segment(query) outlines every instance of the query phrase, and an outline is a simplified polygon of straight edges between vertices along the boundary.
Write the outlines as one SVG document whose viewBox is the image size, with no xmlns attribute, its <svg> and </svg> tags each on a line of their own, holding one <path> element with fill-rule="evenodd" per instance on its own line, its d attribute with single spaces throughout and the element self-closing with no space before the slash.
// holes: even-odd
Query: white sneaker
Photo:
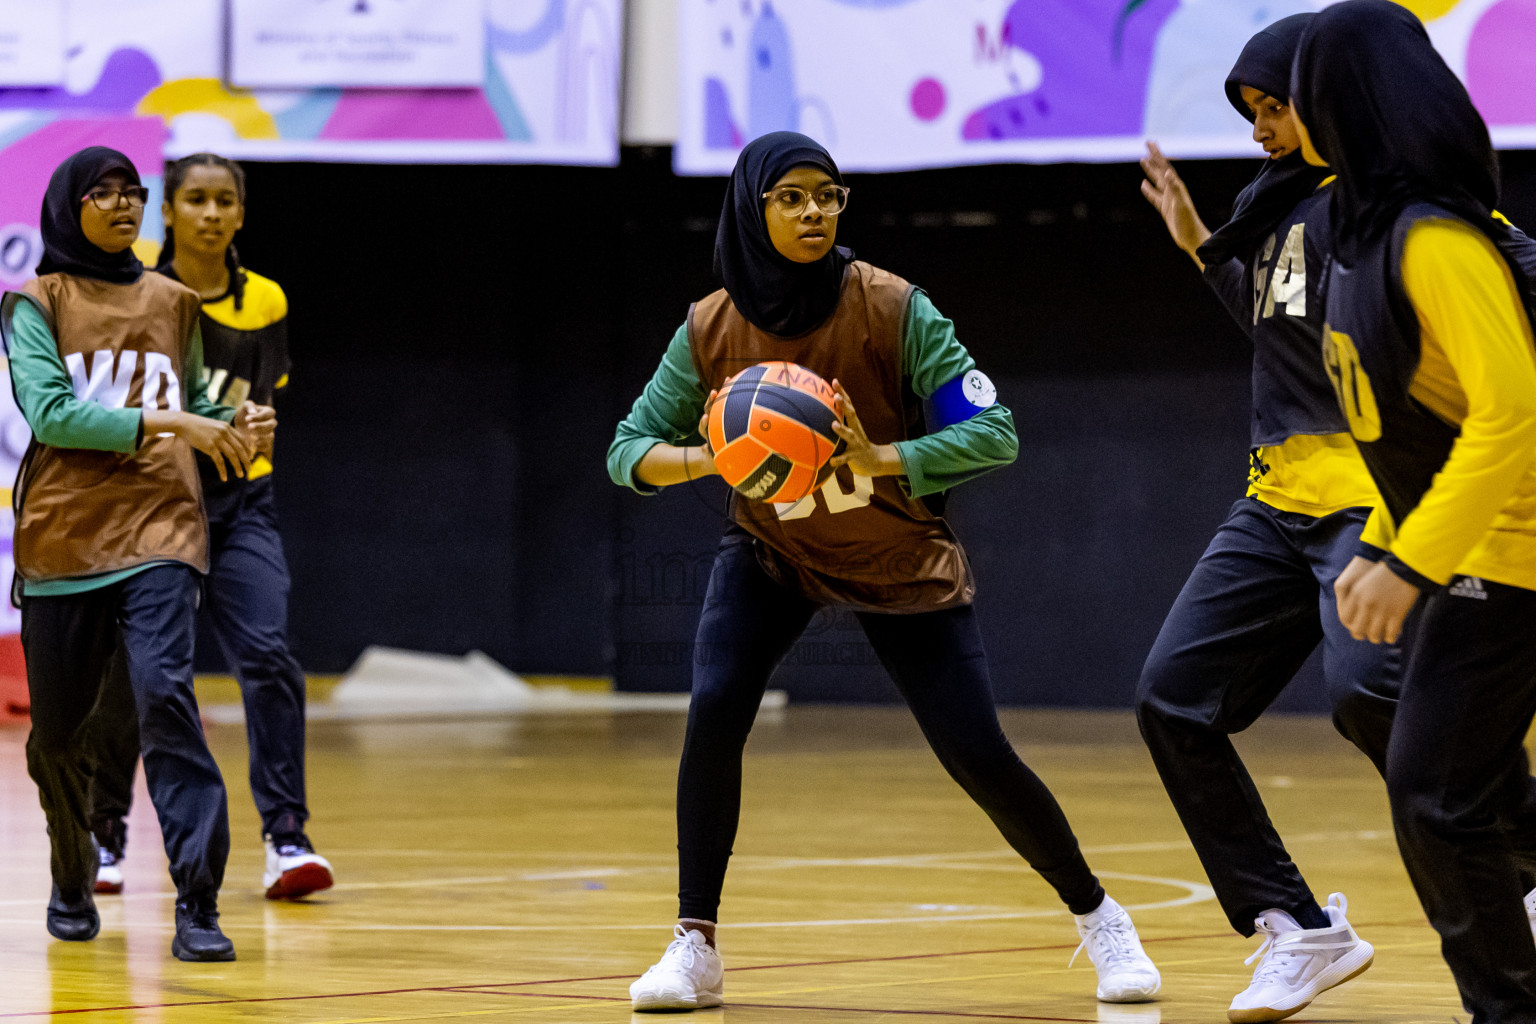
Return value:
<svg viewBox="0 0 1536 1024">
<path fill-rule="evenodd" d="M 1245 963 L 1260 959 L 1249 987 L 1235 997 L 1226 1016 L 1235 1024 L 1282 1020 L 1300 1011 L 1321 993 L 1363 973 L 1373 962 L 1374 948 L 1356 935 L 1346 918 L 1347 902 L 1342 893 L 1333 893 L 1323 910 L 1332 923 L 1326 928 L 1279 931 L 1262 916 L 1256 922 L 1257 930 L 1266 937 L 1264 943 Z"/>
<path fill-rule="evenodd" d="M 1086 948 L 1098 974 L 1097 999 L 1111 1003 L 1129 1003 L 1150 1001 L 1160 989 L 1160 974 L 1144 950 L 1128 912 L 1107 895 L 1100 907 L 1088 915 L 1074 916 L 1081 942 L 1068 965 Z"/>
<path fill-rule="evenodd" d="M 1536 940 L 1536 888 L 1524 896 L 1524 904 L 1527 915 L 1533 934 L 1533 940 Z"/>
<path fill-rule="evenodd" d="M 105 847 L 99 847 L 99 864 L 93 891 L 100 894 L 118 894 L 122 892 L 124 880 L 121 866 L 122 858 L 117 857 Z"/>
<path fill-rule="evenodd" d="M 629 986 L 633 1009 L 637 1011 L 684 1010 L 720 1006 L 723 1001 L 723 965 L 719 953 L 708 944 L 703 934 L 696 930 L 685 931 L 680 924 L 673 929 L 675 937 L 660 960 Z"/>
<path fill-rule="evenodd" d="M 265 841 L 266 868 L 263 878 L 266 898 L 270 900 L 297 900 L 314 892 L 330 888 L 334 883 L 333 871 L 329 862 L 305 843 L 285 842 L 276 846 L 270 838 Z"/>
</svg>

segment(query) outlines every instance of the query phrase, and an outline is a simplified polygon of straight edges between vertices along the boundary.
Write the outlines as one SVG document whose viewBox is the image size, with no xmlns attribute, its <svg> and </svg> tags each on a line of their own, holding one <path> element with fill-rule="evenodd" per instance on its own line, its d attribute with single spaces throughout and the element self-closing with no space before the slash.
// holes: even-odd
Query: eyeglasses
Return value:
<svg viewBox="0 0 1536 1024">
<path fill-rule="evenodd" d="M 146 205 L 149 195 L 149 189 L 141 186 L 130 186 L 121 190 L 105 188 L 94 189 L 81 198 L 82 202 L 89 200 L 101 211 L 110 211 L 118 208 L 122 199 L 126 199 L 129 206 L 133 208 L 142 208 Z"/>
<path fill-rule="evenodd" d="M 813 202 L 824 215 L 833 216 L 838 214 L 845 208 L 850 188 L 837 185 L 826 185 L 812 192 L 793 186 L 782 186 L 761 194 L 762 198 L 770 200 L 770 206 L 782 215 L 791 218 L 800 216 L 807 210 L 809 202 Z"/>
</svg>

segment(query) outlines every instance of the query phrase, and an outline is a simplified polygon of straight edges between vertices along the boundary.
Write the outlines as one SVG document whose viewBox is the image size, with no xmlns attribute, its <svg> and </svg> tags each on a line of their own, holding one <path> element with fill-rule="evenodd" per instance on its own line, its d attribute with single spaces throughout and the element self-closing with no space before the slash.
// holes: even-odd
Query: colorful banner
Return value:
<svg viewBox="0 0 1536 1024">
<path fill-rule="evenodd" d="M 229 87 L 225 75 L 225 0 L 66 0 L 67 26 L 63 85 L 51 88 L 0 88 L 0 178 L 9 194 L 36 177 L 13 178 L 19 158 L 11 149 L 62 121 L 90 120 L 108 127 L 143 119 L 159 127 L 168 157 L 208 148 L 238 159 L 376 162 L 471 162 L 611 165 L 617 163 L 623 0 L 477 0 L 484 41 L 472 66 L 462 71 L 476 87 L 423 89 L 355 88 L 248 90 Z M 38 159 L 57 147 L 34 144 L 24 159 Z"/>
<path fill-rule="evenodd" d="M 680 0 L 682 83 L 676 166 L 681 173 L 728 174 L 744 141 L 774 130 L 800 130 L 825 143 L 845 169 L 872 171 L 1002 162 L 1117 161 L 1138 159 L 1150 137 L 1172 156 L 1257 156 L 1248 123 L 1227 104 L 1222 84 L 1243 45 L 1258 29 L 1282 17 L 1327 6 L 1313 0 Z M 1536 94 L 1528 87 L 1536 41 L 1536 0 L 1406 0 L 1472 94 L 1501 147 L 1536 147 Z"/>
</svg>

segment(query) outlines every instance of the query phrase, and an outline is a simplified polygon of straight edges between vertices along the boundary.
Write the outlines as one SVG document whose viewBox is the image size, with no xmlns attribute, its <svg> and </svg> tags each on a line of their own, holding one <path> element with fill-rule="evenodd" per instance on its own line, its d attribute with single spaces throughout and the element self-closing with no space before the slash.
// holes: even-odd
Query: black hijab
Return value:
<svg viewBox="0 0 1536 1024">
<path fill-rule="evenodd" d="M 830 154 L 810 137 L 794 132 L 774 132 L 755 139 L 742 150 L 733 170 L 718 229 L 714 257 L 714 270 L 738 310 L 752 325 L 780 337 L 793 337 L 809 331 L 827 318 L 839 300 L 845 267 L 854 258 L 851 250 L 838 246 L 817 262 L 803 264 L 790 260 L 775 249 L 766 231 L 764 194 L 784 175 L 796 166 L 811 166 L 823 171 L 839 185 L 844 183 Z"/>
<path fill-rule="evenodd" d="M 92 146 L 77 152 L 64 160 L 52 174 L 42 203 L 41 226 L 44 254 L 37 268 L 37 274 L 64 273 L 120 284 L 136 282 L 144 272 L 143 266 L 130 247 L 118 253 L 109 253 L 90 242 L 84 235 L 80 222 L 81 200 L 107 173 L 122 171 L 133 186 L 142 184 L 137 170 L 125 155 L 108 147 Z"/>
<path fill-rule="evenodd" d="M 1464 87 L 1432 45 L 1422 23 L 1410 11 L 1389 0 L 1347 0 L 1319 12 L 1302 35 L 1293 69 L 1291 92 L 1293 105 L 1319 153 L 1339 175 L 1333 194 L 1333 237 L 1335 257 L 1350 266 L 1362 248 L 1379 238 L 1407 205 L 1419 201 L 1432 202 L 1476 225 L 1496 241 L 1508 234 L 1490 215 L 1499 194 L 1498 166 L 1486 126 Z"/>
<path fill-rule="evenodd" d="M 1278 160 L 1266 160 L 1258 175 L 1237 197 L 1231 219 L 1198 248 L 1197 255 L 1205 265 L 1221 264 L 1235 257 L 1246 259 L 1275 227 L 1291 214 L 1298 204 L 1314 192 L 1330 172 L 1326 169 L 1310 167 L 1297 151 Z M 1307 13 L 1288 16 L 1263 29 L 1249 40 L 1225 81 L 1225 92 L 1231 104 L 1251 123 L 1256 117 L 1241 97 L 1241 86 L 1250 86 L 1284 103 L 1288 100 L 1291 69 L 1302 32 L 1315 15 Z"/>
</svg>

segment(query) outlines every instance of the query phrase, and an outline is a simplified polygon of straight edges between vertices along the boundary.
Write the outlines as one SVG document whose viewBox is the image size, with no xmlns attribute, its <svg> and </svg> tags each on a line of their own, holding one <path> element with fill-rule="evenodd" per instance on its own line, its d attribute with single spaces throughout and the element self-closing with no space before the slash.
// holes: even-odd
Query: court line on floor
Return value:
<svg viewBox="0 0 1536 1024">
<path fill-rule="evenodd" d="M 735 871 L 774 871 L 821 867 L 881 867 L 944 870 L 979 870 L 968 861 L 1018 858 L 1017 853 L 1005 846 L 995 850 L 848 858 L 734 857 L 731 865 Z M 669 861 L 659 865 L 626 867 L 602 866 L 432 879 L 418 879 L 337 884 L 331 891 L 337 894 L 355 891 L 375 891 L 430 886 L 436 888 L 519 882 L 552 881 L 586 878 L 608 878 L 675 872 L 675 862 Z M 1180 851 L 1192 849 L 1187 839 L 1134 843 L 1086 845 L 1081 850 L 1086 855 Z M 1393 838 L 1391 830 L 1365 830 L 1301 833 L 1285 837 L 1288 844 L 1350 840 L 1369 841 Z M 118 899 L 139 901 L 175 899 L 174 890 L 123 893 Z M 0 907 L 41 905 L 45 900 L 28 898 L 24 899 L 0 899 Z M 258 890 L 230 889 L 223 893 L 228 896 L 247 894 Z M 1028 867 L 1021 860 L 1012 868 L 1027 873 Z M 558 860 L 561 854 L 555 853 L 549 859 Z"/>
<path fill-rule="evenodd" d="M 729 926 L 734 930 L 760 929 L 942 924 L 987 921 L 1002 921 L 1065 916 L 1068 912 L 1064 907 L 985 913 L 908 915 L 895 917 L 777 921 L 734 922 Z M 660 928 L 658 924 L 586 924 L 566 922 L 546 925 L 487 924 L 483 925 L 429 924 L 347 923 L 346 930 L 364 932 L 465 932 L 510 933 L 649 931 Z M 1125 904 L 1127 911 L 1139 912 L 1179 907 L 1214 899 L 1214 891 L 1204 883 L 1164 877 L 1114 872 L 1098 872 L 1099 877 L 1113 881 L 1132 881 L 1186 889 L 1185 894 L 1168 900 Z M 226 931 L 265 931 L 269 927 L 265 922 L 248 924 L 226 920 L 223 925 Z M 313 924 L 309 925 L 282 925 L 283 930 L 295 933 L 309 931 L 333 931 L 335 925 Z"/>
<path fill-rule="evenodd" d="M 631 979 L 634 973 L 506 983 L 481 983 L 351 992 L 219 999 L 0 1013 L 0 1020 L 158 1009 L 176 1009 L 203 1006 L 255 1004 L 322 1000 L 430 993 L 451 993 L 479 989 L 496 990 L 537 986 Z M 756 965 L 726 969 L 728 973 L 968 956 L 1071 949 L 1071 944 L 1051 944 L 1042 946 L 1011 947 L 835 960 Z M 1192 941 L 1229 937 L 1231 932 L 1143 938 L 1144 944 Z M 1362 923 L 1360 928 L 1382 928 L 1424 924 L 1423 918 L 1409 921 Z M 623 997 L 571 996 L 529 993 L 553 998 L 623 1000 Z M 781 1008 L 732 1003 L 755 1008 Z M 888 1012 L 915 1013 L 921 1011 L 883 1011 Z M 814 1007 L 782 1007 L 787 1008 L 818 1009 Z"/>
</svg>

